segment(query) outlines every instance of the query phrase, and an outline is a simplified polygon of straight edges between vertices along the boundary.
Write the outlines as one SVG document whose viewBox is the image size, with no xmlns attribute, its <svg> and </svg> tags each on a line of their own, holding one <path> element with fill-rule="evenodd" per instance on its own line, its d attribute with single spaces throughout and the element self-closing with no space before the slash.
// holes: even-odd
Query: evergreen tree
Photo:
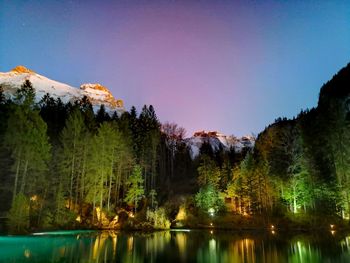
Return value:
<svg viewBox="0 0 350 263">
<path fill-rule="evenodd" d="M 5 102 L 5 98 L 3 86 L 0 84 L 0 104 L 3 104 Z"/>
<path fill-rule="evenodd" d="M 45 94 L 39 103 L 40 107 L 40 114 L 43 119 L 46 123 L 48 127 L 48 135 L 50 139 L 50 142 L 56 146 L 58 146 L 60 140 L 59 136 L 61 133 L 64 127 L 67 116 L 67 110 L 60 98 L 55 99 L 48 94 Z"/>
<path fill-rule="evenodd" d="M 109 121 L 111 119 L 108 113 L 106 112 L 104 104 L 102 104 L 96 115 L 96 120 L 98 124 L 100 124 L 106 121 Z"/>
</svg>

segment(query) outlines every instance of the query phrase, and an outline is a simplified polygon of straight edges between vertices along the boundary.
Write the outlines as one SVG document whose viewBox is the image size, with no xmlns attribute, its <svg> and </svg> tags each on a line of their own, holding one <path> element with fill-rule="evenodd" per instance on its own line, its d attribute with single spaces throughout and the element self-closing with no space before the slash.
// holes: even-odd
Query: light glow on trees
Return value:
<svg viewBox="0 0 350 263">
<path fill-rule="evenodd" d="M 215 209 L 213 208 L 209 208 L 208 211 L 209 215 L 213 217 L 215 213 Z"/>
</svg>

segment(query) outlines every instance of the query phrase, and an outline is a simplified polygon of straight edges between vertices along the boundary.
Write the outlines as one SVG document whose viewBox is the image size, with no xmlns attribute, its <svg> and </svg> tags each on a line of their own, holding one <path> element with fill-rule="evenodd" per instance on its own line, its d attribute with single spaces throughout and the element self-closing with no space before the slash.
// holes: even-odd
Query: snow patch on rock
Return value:
<svg viewBox="0 0 350 263">
<path fill-rule="evenodd" d="M 208 143 L 211 147 L 214 152 L 216 152 L 222 149 L 225 151 L 233 150 L 238 153 L 242 151 L 245 148 L 250 149 L 254 147 L 255 141 L 254 136 L 245 136 L 238 138 L 232 135 L 228 136 L 218 132 L 214 131 L 201 131 L 199 132 L 195 132 L 193 136 L 189 138 L 185 139 L 185 144 L 186 143 L 190 150 L 191 158 L 194 159 L 199 155 L 200 149 L 204 143 Z"/>
</svg>

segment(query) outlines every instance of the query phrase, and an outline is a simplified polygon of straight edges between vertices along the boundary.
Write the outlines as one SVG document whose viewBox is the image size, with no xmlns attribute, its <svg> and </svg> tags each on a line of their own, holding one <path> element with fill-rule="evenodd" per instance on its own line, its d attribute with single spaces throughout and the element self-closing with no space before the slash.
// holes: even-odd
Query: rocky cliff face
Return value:
<svg viewBox="0 0 350 263">
<path fill-rule="evenodd" d="M 216 131 L 198 131 L 200 132 L 195 132 L 193 136 L 185 140 L 186 144 L 190 149 L 192 159 L 196 158 L 200 154 L 200 149 L 204 143 L 208 143 L 211 147 L 214 152 L 219 151 L 221 148 L 225 151 L 233 150 L 236 152 L 241 152 L 245 148 L 250 149 L 254 147 L 255 142 L 255 138 L 252 136 L 244 136 L 240 138 L 233 136 L 228 136 L 223 134 Z"/>
<path fill-rule="evenodd" d="M 17 89 L 21 87 L 25 80 L 29 80 L 32 84 L 36 92 L 36 100 L 40 101 L 43 96 L 48 93 L 51 96 L 55 98 L 60 98 L 65 103 L 72 102 L 85 96 L 87 96 L 91 102 L 96 111 L 102 104 L 105 105 L 107 111 L 111 112 L 116 111 L 120 114 L 125 111 L 123 101 L 119 99 L 115 99 L 111 92 L 105 87 L 99 84 L 83 84 L 78 88 L 56 81 L 50 79 L 22 66 L 17 66 L 9 72 L 4 73 L 0 72 L 0 85 L 3 87 L 5 95 L 9 98 L 13 97 Z"/>
<path fill-rule="evenodd" d="M 116 108 L 124 108 L 124 104 L 122 100 L 120 99 L 115 99 L 111 92 L 104 86 L 100 84 L 92 84 L 88 83 L 90 84 L 82 84 L 79 88 L 88 94 L 88 95 L 91 99 L 92 104 L 102 104 L 106 103 L 111 106 L 109 107 Z"/>
</svg>

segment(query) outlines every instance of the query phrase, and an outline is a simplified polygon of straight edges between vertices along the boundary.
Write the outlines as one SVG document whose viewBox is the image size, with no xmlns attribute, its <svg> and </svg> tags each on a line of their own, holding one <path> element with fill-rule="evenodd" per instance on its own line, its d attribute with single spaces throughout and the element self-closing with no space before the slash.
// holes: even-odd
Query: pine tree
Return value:
<svg viewBox="0 0 350 263">
<path fill-rule="evenodd" d="M 111 119 L 109 115 L 106 111 L 105 106 L 102 104 L 96 115 L 96 120 L 98 124 L 100 124 L 106 121 L 109 121 Z"/>
<path fill-rule="evenodd" d="M 0 104 L 3 104 L 5 102 L 5 98 L 3 86 L 0 84 Z"/>
</svg>

